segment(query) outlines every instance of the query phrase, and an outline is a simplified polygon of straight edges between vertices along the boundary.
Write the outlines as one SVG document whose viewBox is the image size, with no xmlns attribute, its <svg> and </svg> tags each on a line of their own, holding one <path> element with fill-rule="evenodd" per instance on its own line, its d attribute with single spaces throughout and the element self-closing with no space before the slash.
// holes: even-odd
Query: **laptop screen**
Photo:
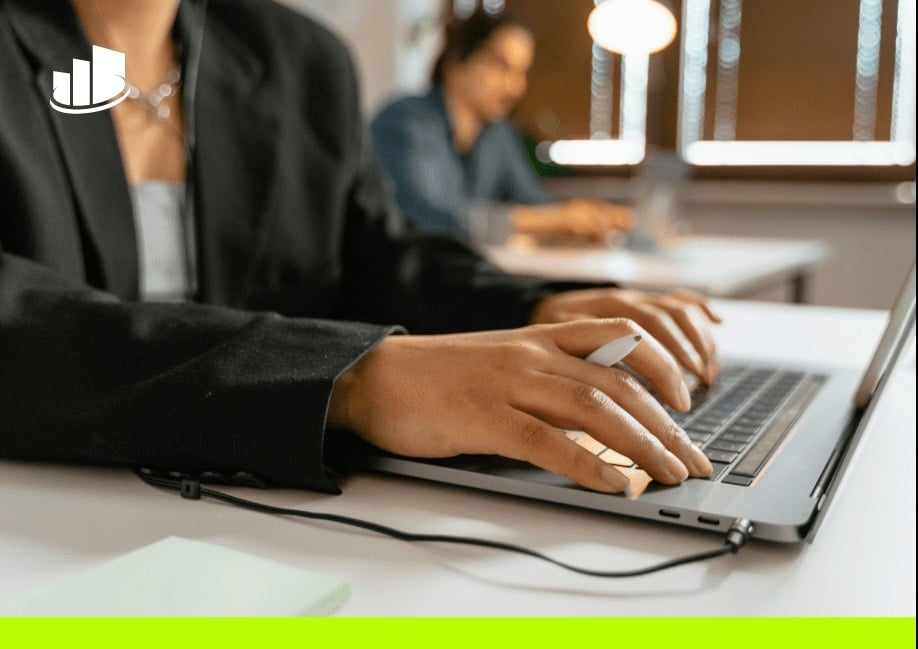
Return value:
<svg viewBox="0 0 918 649">
<path fill-rule="evenodd" d="M 904 343 L 903 339 L 910 331 L 915 322 L 916 280 L 916 269 L 914 259 L 911 267 L 891 309 L 888 323 L 870 363 L 865 371 L 855 397 L 855 407 L 862 408 L 867 406 L 881 379 L 888 370 L 900 345 Z"/>
</svg>

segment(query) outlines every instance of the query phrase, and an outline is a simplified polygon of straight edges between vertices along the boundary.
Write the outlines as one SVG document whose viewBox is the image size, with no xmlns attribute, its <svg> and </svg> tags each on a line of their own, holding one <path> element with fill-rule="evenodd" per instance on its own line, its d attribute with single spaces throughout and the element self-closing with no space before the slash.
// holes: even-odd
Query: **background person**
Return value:
<svg viewBox="0 0 918 649">
<path fill-rule="evenodd" d="M 599 242 L 632 226 L 631 209 L 599 201 L 577 200 L 553 204 L 541 185 L 524 151 L 520 135 L 507 117 L 527 90 L 527 76 L 535 55 L 534 36 L 520 20 L 506 14 L 492 15 L 480 9 L 465 19 L 456 19 L 446 25 L 444 46 L 433 68 L 431 89 L 425 96 L 400 98 L 382 109 L 370 125 L 376 154 L 395 186 L 396 198 L 403 212 L 426 230 L 451 234 L 465 240 L 482 243 L 502 243 L 513 231 L 546 237 L 575 237 Z"/>
</svg>

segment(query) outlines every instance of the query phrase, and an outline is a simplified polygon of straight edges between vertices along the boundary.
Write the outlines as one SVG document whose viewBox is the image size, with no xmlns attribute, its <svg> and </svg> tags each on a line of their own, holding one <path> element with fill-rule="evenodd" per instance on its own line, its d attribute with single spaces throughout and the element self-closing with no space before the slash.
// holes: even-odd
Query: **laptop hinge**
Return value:
<svg viewBox="0 0 918 649">
<path fill-rule="evenodd" d="M 824 495 L 835 478 L 837 474 L 841 459 L 845 455 L 863 416 L 864 409 L 858 408 L 853 413 L 846 427 L 844 432 L 829 458 L 810 495 L 811 498 L 817 499 Z"/>
</svg>

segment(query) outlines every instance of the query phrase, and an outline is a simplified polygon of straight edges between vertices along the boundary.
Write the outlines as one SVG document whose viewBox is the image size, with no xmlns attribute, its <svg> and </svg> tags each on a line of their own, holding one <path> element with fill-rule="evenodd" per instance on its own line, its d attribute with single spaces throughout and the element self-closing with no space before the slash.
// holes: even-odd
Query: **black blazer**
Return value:
<svg viewBox="0 0 918 649">
<path fill-rule="evenodd" d="M 139 302 L 136 248 L 129 194 L 109 112 L 67 116 L 50 109 L 52 70 L 67 71 L 72 57 L 89 58 L 89 46 L 67 1 L 0 0 L 0 457 L 141 465 L 186 472 L 249 472 L 269 484 L 336 490 L 323 455 L 327 404 L 334 379 L 399 324 L 417 334 L 523 325 L 540 284 L 505 276 L 457 242 L 408 234 L 371 157 L 362 123 L 352 64 L 341 43 L 312 21 L 266 0 L 209 2 L 194 110 L 197 125 L 193 159 L 199 288 L 194 304 L 169 305 Z M 188 3 L 183 3 L 176 28 L 187 44 L 194 23 Z"/>
</svg>

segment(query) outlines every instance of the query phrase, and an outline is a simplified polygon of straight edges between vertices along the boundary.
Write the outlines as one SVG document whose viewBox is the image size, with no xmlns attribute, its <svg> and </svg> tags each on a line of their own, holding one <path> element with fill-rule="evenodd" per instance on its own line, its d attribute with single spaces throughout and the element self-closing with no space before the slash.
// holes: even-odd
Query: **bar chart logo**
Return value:
<svg viewBox="0 0 918 649">
<path fill-rule="evenodd" d="M 53 109 L 62 113 L 79 114 L 96 112 L 112 108 L 126 99 L 129 91 L 125 78 L 125 57 L 124 53 L 93 45 L 92 50 L 92 62 L 81 59 L 72 59 L 72 73 L 52 71 L 52 97 L 49 103 Z"/>
</svg>

